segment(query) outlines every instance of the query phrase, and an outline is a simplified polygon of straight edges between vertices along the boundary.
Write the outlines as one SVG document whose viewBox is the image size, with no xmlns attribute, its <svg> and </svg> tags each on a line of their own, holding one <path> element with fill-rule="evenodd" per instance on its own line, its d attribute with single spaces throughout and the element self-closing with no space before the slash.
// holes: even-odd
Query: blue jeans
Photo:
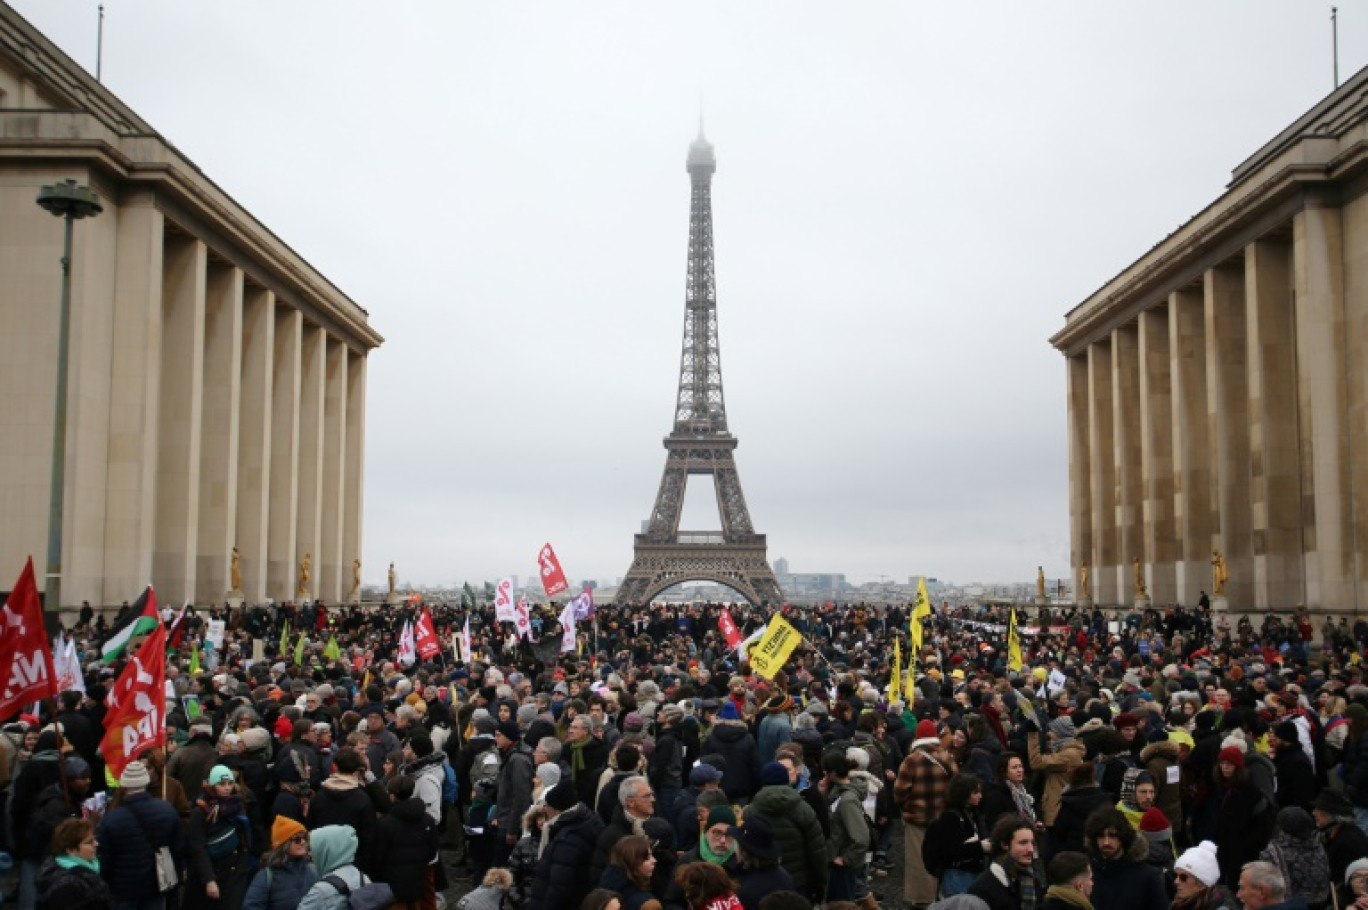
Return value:
<svg viewBox="0 0 1368 910">
<path fill-rule="evenodd" d="M 978 874 L 969 871 L 954 869 L 946 869 L 940 879 L 941 897 L 949 897 L 965 893 L 973 883 Z"/>
<path fill-rule="evenodd" d="M 36 879 L 40 864 L 39 860 L 24 859 L 19 862 L 19 887 L 17 895 L 17 899 L 19 910 L 34 910 L 37 903 L 37 892 Z"/>
</svg>

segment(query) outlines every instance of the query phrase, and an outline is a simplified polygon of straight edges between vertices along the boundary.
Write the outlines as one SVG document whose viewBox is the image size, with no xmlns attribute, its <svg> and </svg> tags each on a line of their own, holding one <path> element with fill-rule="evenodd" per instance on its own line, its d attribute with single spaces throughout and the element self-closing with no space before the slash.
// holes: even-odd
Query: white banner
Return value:
<svg viewBox="0 0 1368 910">
<path fill-rule="evenodd" d="M 207 624 L 206 640 L 212 644 L 215 649 L 222 649 L 226 627 L 225 621 L 221 620 L 210 620 Z"/>
<path fill-rule="evenodd" d="M 513 586 L 511 578 L 506 578 L 499 581 L 496 587 L 495 598 L 496 620 L 500 622 L 506 621 L 515 623 L 518 621 L 517 610 L 513 598 Z"/>
</svg>

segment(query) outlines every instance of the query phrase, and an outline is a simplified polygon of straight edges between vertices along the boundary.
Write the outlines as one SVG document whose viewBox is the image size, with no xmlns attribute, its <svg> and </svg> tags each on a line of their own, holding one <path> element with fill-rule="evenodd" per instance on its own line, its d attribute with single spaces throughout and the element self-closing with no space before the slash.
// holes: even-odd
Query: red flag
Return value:
<svg viewBox="0 0 1368 910">
<path fill-rule="evenodd" d="M 440 641 L 435 631 L 434 625 L 428 609 L 424 606 L 414 627 L 415 642 L 418 655 L 425 660 L 432 658 L 441 652 Z"/>
<path fill-rule="evenodd" d="M 166 628 L 159 623 L 124 668 L 107 699 L 113 706 L 106 721 L 107 729 L 100 746 L 109 773 L 117 778 L 129 762 L 145 749 L 163 746 L 165 742 L 165 672 Z"/>
<path fill-rule="evenodd" d="M 742 641 L 742 637 L 739 631 L 731 617 L 728 610 L 723 609 L 718 621 L 719 628 L 723 635 L 729 650 L 733 650 L 739 646 Z"/>
<path fill-rule="evenodd" d="M 541 578 L 546 593 L 549 598 L 568 589 L 568 582 L 551 545 L 547 542 L 538 554 Z"/>
<path fill-rule="evenodd" d="M 0 695 L 0 718 L 8 717 L 23 706 L 58 694 L 53 658 L 46 634 L 42 610 L 37 592 L 32 560 L 30 556 L 3 609 L 4 634 L 0 638 L 0 667 L 6 675 L 4 688 Z"/>
</svg>

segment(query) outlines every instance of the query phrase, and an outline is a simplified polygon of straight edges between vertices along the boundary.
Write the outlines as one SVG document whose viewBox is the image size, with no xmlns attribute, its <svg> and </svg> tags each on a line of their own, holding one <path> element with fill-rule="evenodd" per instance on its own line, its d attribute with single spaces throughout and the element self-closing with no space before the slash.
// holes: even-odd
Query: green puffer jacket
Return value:
<svg viewBox="0 0 1368 910">
<path fill-rule="evenodd" d="M 813 809 L 797 791 L 786 785 L 771 785 L 763 787 L 745 810 L 745 818 L 762 817 L 770 824 L 783 851 L 782 864 L 792 878 L 799 893 L 821 902 L 825 900 L 828 875 L 828 857 L 822 828 Z"/>
<path fill-rule="evenodd" d="M 852 778 L 833 787 L 827 794 L 832 806 L 832 818 L 828 849 L 828 853 L 832 860 L 842 857 L 847 868 L 854 870 L 864 869 L 866 861 L 866 853 L 870 847 L 870 834 L 863 807 L 867 789 L 862 781 Z"/>
</svg>

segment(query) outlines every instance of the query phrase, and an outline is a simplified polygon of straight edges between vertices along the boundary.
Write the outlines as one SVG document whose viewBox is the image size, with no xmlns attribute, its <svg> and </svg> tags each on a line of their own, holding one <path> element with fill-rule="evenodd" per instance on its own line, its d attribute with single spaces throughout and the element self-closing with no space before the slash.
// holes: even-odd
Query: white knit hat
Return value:
<svg viewBox="0 0 1368 910">
<path fill-rule="evenodd" d="M 1175 870 L 1187 871 L 1209 888 L 1220 880 L 1220 872 L 1217 856 L 1217 845 L 1210 841 L 1203 841 L 1197 846 L 1186 850 L 1175 863 Z"/>
</svg>

